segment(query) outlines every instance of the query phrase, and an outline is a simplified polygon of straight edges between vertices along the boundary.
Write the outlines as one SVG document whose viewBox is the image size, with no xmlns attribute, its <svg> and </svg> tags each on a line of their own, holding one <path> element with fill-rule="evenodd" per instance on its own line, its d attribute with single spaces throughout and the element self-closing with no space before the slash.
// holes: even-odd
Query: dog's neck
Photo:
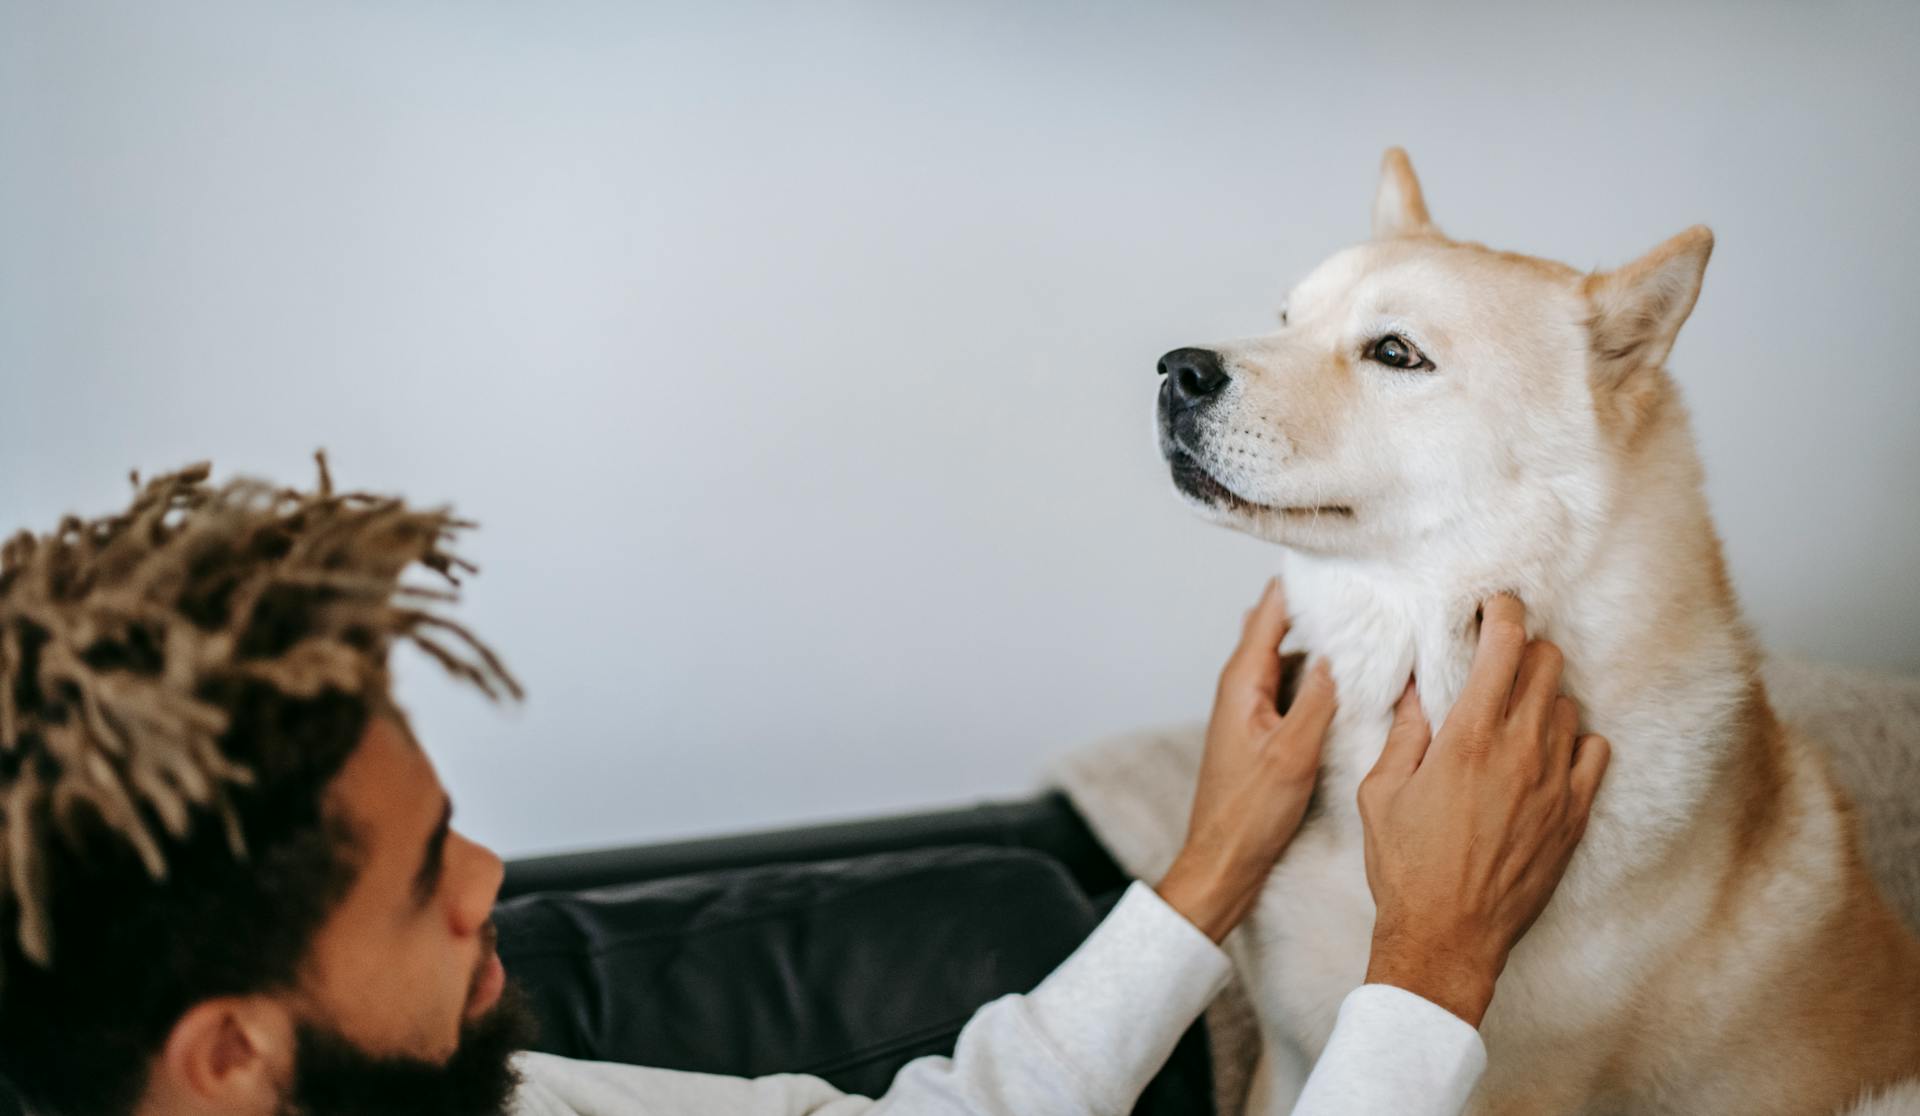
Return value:
<svg viewBox="0 0 1920 1116">
<path fill-rule="evenodd" d="M 1583 727 L 1609 737 L 1615 757 L 1593 826 L 1651 854 L 1683 829 L 1725 765 L 1746 703 L 1758 699 L 1755 653 L 1738 614 L 1700 488 L 1700 468 L 1677 396 L 1669 396 L 1616 459 L 1604 523 L 1587 544 L 1495 571 L 1468 568 L 1468 563 L 1365 563 L 1286 550 L 1283 574 L 1295 623 L 1288 645 L 1325 658 L 1333 670 L 1341 704 L 1326 754 L 1330 799 L 1350 808 L 1353 789 L 1378 757 L 1394 700 L 1413 676 L 1430 723 L 1438 730 L 1464 686 L 1476 643 L 1475 611 L 1482 597 L 1502 588 L 1517 589 L 1527 604 L 1529 631 L 1558 643 L 1568 661 L 1563 688 L 1581 704 Z"/>
</svg>

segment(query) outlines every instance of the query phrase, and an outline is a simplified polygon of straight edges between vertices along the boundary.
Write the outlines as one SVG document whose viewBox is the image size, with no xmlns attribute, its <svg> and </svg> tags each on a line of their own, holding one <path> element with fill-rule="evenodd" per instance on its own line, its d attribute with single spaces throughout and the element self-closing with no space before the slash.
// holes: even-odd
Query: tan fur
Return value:
<svg viewBox="0 0 1920 1116">
<path fill-rule="evenodd" d="M 1433 228 L 1421 188 L 1405 150 L 1395 147 L 1388 150 L 1383 157 L 1380 180 L 1374 207 L 1374 234 L 1376 238 L 1429 235 L 1437 235 L 1437 230 Z"/>
<path fill-rule="evenodd" d="M 1865 1088 L 1891 1085 L 1920 1072 L 1920 944 L 1891 911 L 1865 872 L 1856 820 L 1815 744 L 1786 731 L 1775 716 L 1758 675 L 1758 656 L 1744 628 L 1717 537 L 1701 503 L 1669 537 L 1660 581 L 1647 587 L 1642 654 L 1609 670 L 1609 687 L 1631 691 L 1657 686 L 1669 664 L 1686 661 L 1715 630 L 1735 630 L 1750 689 L 1730 721 L 1736 731 L 1706 804 L 1666 861 L 1647 872 L 1630 892 L 1657 910 L 1663 893 L 1699 892 L 1708 896 L 1695 931 L 1674 942 L 1664 961 L 1645 973 L 1614 1017 L 1558 1050 L 1541 1043 L 1520 1074 L 1490 1073 L 1475 1113 L 1663 1113 L 1822 1114 L 1839 1112 Z M 1626 387 L 1635 394 L 1610 433 L 1647 488 L 1667 487 L 1697 471 L 1683 407 L 1670 377 L 1659 370 Z M 1489 1018 L 1488 1040 L 1498 1068 L 1503 1020 Z M 1817 908 L 1781 899 L 1823 897 Z"/>
<path fill-rule="evenodd" d="M 1920 948 L 1874 888 L 1863 869 L 1851 815 L 1809 742 L 1793 738 L 1775 719 L 1757 680 L 1747 716 L 1754 727 L 1730 764 L 1716 808 L 1705 813 L 1685 846 L 1693 857 L 1724 858 L 1709 914 L 1697 934 L 1648 976 L 1629 1010 L 1611 1030 L 1616 1047 L 1590 1085 L 1595 1099 L 1634 1099 L 1621 1110 L 1638 1112 L 1651 1096 L 1671 1098 L 1658 1112 L 1836 1113 L 1865 1087 L 1893 1084 L 1920 1068 Z M 1834 871 L 1834 902 L 1818 912 L 1773 911 L 1767 890 L 1783 878 Z M 1840 822 L 1838 841 L 1829 841 L 1825 825 Z"/>
<path fill-rule="evenodd" d="M 1770 707 L 1717 538 L 1702 502 L 1670 538 L 1659 584 L 1647 586 L 1649 625 L 1638 661 L 1613 668 L 1611 684 L 1623 690 L 1655 686 L 1666 665 L 1687 660 L 1712 629 L 1735 630 L 1750 683 L 1715 788 L 1689 834 L 1675 843 L 1673 860 L 1648 875 L 1646 892 L 1709 885 L 1713 896 L 1699 928 L 1633 990 L 1628 1010 L 1577 1045 L 1609 1051 L 1590 1073 L 1556 1074 L 1539 1086 L 1487 1094 L 1484 1113 L 1607 1112 L 1818 1114 L 1838 1112 L 1865 1088 L 1889 1085 L 1920 1072 L 1920 944 L 1887 906 L 1864 869 L 1857 823 L 1815 744 L 1785 731 Z M 1672 378 L 1655 368 L 1619 385 L 1609 435 L 1645 488 L 1697 483 L 1691 436 Z M 1781 905 L 1780 894 L 1806 881 L 1829 899 L 1818 909 Z"/>
</svg>

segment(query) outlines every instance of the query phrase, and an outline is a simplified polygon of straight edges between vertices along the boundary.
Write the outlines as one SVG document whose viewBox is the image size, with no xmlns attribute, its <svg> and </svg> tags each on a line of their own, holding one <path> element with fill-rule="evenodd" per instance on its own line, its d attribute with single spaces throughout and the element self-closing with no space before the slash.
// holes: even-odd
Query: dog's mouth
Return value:
<svg viewBox="0 0 1920 1116">
<path fill-rule="evenodd" d="M 1334 518 L 1351 519 L 1354 515 L 1353 507 L 1345 505 L 1270 506 L 1245 499 L 1212 476 L 1193 456 L 1178 448 L 1170 448 L 1167 455 L 1171 476 L 1176 488 L 1190 497 L 1216 507 L 1247 513 L 1267 512 L 1300 519 Z"/>
</svg>

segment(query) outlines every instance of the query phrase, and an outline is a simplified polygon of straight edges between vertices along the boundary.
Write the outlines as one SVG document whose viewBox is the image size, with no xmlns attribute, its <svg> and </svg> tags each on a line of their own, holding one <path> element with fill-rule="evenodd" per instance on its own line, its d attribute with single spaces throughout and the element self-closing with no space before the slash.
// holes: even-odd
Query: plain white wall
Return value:
<svg viewBox="0 0 1920 1116">
<path fill-rule="evenodd" d="M 1915 337 L 1920 9 L 1900 4 L 1422 5 L 823 4 L 0 2 L 0 526 L 36 525 L 123 499 L 126 474 L 212 456 L 221 468 L 304 480 L 312 447 L 328 447 L 341 481 L 454 503 L 483 522 L 468 615 L 524 675 L 532 700 L 504 716 L 410 662 L 405 691 L 475 834 L 511 854 L 866 813 L 1026 791 L 1044 754 L 1100 733 L 1203 714 L 1216 665 L 1273 558 L 1260 544 L 1201 525 L 1175 504 L 1150 436 L 1155 358 L 1176 344 L 1266 330 L 1279 293 L 1323 255 L 1362 236 L 1381 148 L 1409 146 L 1441 226 L 1456 234 L 1589 266 L 1622 262 L 1696 220 L 1720 236 L 1704 295 L 1672 358 L 1694 407 L 1720 523 L 1750 615 L 1772 648 L 1893 669 L 1920 669 L 1920 338 Z"/>
</svg>

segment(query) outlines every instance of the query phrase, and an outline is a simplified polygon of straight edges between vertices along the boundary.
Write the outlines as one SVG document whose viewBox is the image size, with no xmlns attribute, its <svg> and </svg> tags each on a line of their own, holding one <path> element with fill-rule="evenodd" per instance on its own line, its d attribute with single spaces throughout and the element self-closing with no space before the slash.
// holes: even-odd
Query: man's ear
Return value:
<svg viewBox="0 0 1920 1116">
<path fill-rule="evenodd" d="M 182 1015 L 169 1034 L 149 1080 L 149 1095 L 164 1091 L 180 1102 L 177 1110 L 227 1113 L 275 1111 L 281 1083 L 291 1074 L 293 1029 L 286 1012 L 268 1000 L 250 997 L 225 997 L 199 1002 Z"/>
<path fill-rule="evenodd" d="M 1438 232 L 1432 224 L 1421 189 L 1406 152 L 1400 147 L 1391 147 L 1384 154 L 1373 209 L 1373 238 L 1380 239 L 1431 234 Z"/>
<path fill-rule="evenodd" d="M 1593 375 L 1597 386 L 1616 387 L 1639 369 L 1662 367 L 1680 328 L 1695 304 L 1715 238 L 1707 227 L 1697 225 L 1669 239 L 1635 261 L 1613 271 L 1590 274 L 1583 283 L 1591 311 L 1589 328 Z"/>
</svg>

